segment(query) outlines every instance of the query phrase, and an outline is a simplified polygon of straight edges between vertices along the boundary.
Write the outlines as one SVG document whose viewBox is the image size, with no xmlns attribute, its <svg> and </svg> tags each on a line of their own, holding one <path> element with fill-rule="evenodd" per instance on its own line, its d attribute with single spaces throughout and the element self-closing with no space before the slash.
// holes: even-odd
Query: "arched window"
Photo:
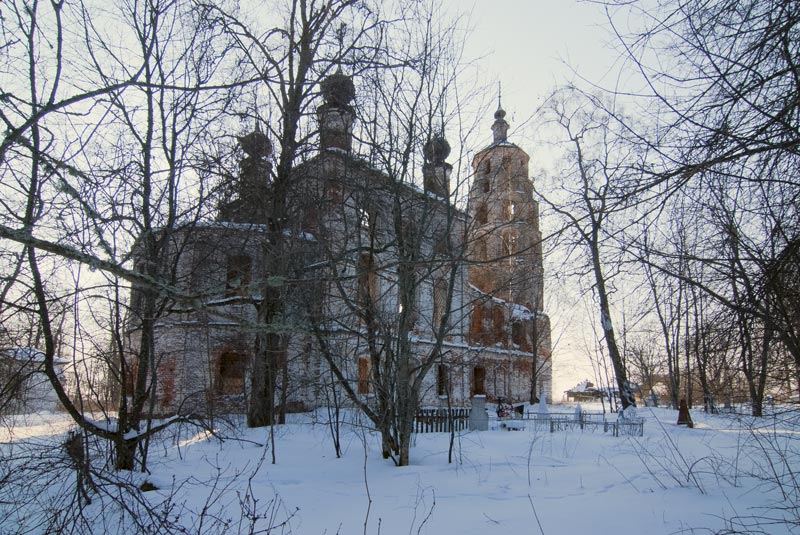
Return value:
<svg viewBox="0 0 800 535">
<path fill-rule="evenodd" d="M 360 228 L 364 230 L 369 230 L 371 226 L 371 214 L 367 210 L 363 208 L 359 208 L 358 211 Z"/>
<path fill-rule="evenodd" d="M 512 342 L 516 345 L 521 347 L 525 345 L 525 337 L 524 326 L 522 322 L 518 321 L 514 321 L 512 324 Z"/>
<path fill-rule="evenodd" d="M 437 333 L 444 315 L 448 289 L 447 281 L 441 278 L 434 281 L 433 290 L 433 309 L 432 326 L 435 334 Z"/>
<path fill-rule="evenodd" d="M 448 257 L 448 238 L 446 232 L 439 231 L 434 234 L 433 239 L 434 244 L 433 249 L 434 255 L 438 257 Z"/>
<path fill-rule="evenodd" d="M 369 253 L 362 253 L 359 258 L 358 271 L 358 297 L 360 302 L 364 305 L 370 304 L 375 302 L 377 297 L 377 275 L 374 268 L 374 257 Z"/>
<path fill-rule="evenodd" d="M 476 366 L 473 368 L 472 381 L 472 395 L 485 395 L 485 376 L 486 374 L 484 366 Z"/>
<path fill-rule="evenodd" d="M 342 185 L 336 182 L 328 182 L 326 185 L 326 195 L 329 200 L 334 203 L 338 203 L 342 202 L 343 198 L 343 190 Z"/>
<path fill-rule="evenodd" d="M 249 286 L 251 281 L 252 261 L 250 257 L 246 255 L 232 255 L 227 258 L 226 296 L 249 295 Z"/>
<path fill-rule="evenodd" d="M 449 371 L 448 366 L 440 363 L 437 367 L 437 396 L 444 396 L 448 395 L 450 388 Z"/>
<path fill-rule="evenodd" d="M 488 178 L 480 177 L 481 178 L 476 178 L 473 187 L 474 190 L 479 193 L 486 193 L 488 189 Z"/>
<path fill-rule="evenodd" d="M 470 342 L 474 344 L 479 344 L 483 342 L 483 337 L 484 331 L 483 326 L 484 312 L 482 304 L 475 304 L 473 307 L 471 320 L 470 335 Z"/>
<path fill-rule="evenodd" d="M 476 239 L 475 244 L 475 254 L 476 260 L 483 261 L 487 260 L 488 256 L 487 240 L 486 237 L 481 237 Z"/>
<path fill-rule="evenodd" d="M 501 342 L 504 347 L 507 343 L 507 339 L 505 321 L 505 315 L 502 306 L 494 306 L 492 313 L 492 332 L 495 343 Z"/>
<path fill-rule="evenodd" d="M 518 240 L 516 234 L 510 233 L 503 236 L 503 250 L 504 256 L 510 257 L 517 254 L 518 250 Z"/>
<path fill-rule="evenodd" d="M 517 215 L 517 205 L 515 201 L 507 198 L 504 202 L 504 213 L 506 221 L 512 221 Z"/>
<path fill-rule="evenodd" d="M 488 210 L 485 204 L 478 205 L 476 212 L 476 223 L 479 225 L 485 225 L 488 221 Z"/>
</svg>

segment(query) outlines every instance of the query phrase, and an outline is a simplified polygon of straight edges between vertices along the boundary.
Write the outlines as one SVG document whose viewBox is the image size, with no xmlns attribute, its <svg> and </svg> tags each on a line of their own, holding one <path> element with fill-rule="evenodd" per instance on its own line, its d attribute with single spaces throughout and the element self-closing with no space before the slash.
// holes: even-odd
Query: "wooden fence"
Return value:
<svg viewBox="0 0 800 535">
<path fill-rule="evenodd" d="M 466 408 L 435 408 L 431 409 L 419 409 L 415 417 L 414 424 L 414 433 L 420 433 L 441 432 L 460 431 L 468 427 L 469 416 L 470 410 Z"/>
</svg>

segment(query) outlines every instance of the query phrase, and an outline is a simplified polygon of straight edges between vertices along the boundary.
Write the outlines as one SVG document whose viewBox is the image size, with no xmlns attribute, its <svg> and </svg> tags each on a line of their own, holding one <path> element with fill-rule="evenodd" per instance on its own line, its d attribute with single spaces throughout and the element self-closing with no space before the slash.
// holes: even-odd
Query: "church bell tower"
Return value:
<svg viewBox="0 0 800 535">
<path fill-rule="evenodd" d="M 533 183 L 529 176 L 529 155 L 508 139 L 509 124 L 505 119 L 506 113 L 499 104 L 492 123 L 493 143 L 475 155 L 472 162 L 473 178 L 468 200 L 469 229 L 468 236 L 469 281 L 479 295 L 472 312 L 470 338 L 473 345 L 498 346 L 532 354 L 532 397 L 550 396 L 551 384 L 549 317 L 544 313 L 542 238 L 539 223 L 539 206 L 533 195 Z"/>
</svg>

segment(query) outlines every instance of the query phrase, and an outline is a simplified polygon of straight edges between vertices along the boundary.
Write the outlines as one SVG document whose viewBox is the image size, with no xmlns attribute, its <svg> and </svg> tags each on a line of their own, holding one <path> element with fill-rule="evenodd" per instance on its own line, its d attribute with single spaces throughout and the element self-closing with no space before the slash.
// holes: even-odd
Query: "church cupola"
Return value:
<svg viewBox="0 0 800 535">
<path fill-rule="evenodd" d="M 505 120 L 506 113 L 499 104 L 498 108 L 494 115 L 495 120 L 492 126 L 493 140 L 495 144 L 507 141 L 507 136 L 509 128 L 509 124 Z"/>
<path fill-rule="evenodd" d="M 272 145 L 267 136 L 257 127 L 254 131 L 236 138 L 245 156 L 240 162 L 240 173 L 239 178 L 230 192 L 232 195 L 221 202 L 219 208 L 218 221 L 255 223 L 264 221 L 270 185 Z"/>
<path fill-rule="evenodd" d="M 269 178 L 270 166 L 269 158 L 272 153 L 272 145 L 267 136 L 259 128 L 237 139 L 245 156 L 240 163 L 239 197 L 243 198 L 252 194 L 254 190 L 265 187 Z"/>
<path fill-rule="evenodd" d="M 423 165 L 423 178 L 425 191 L 433 194 L 439 197 L 445 198 L 449 196 L 449 180 L 452 169 L 451 165 L 445 161 L 451 151 L 451 147 L 443 135 L 439 135 L 427 141 L 423 148 L 423 155 L 425 161 Z"/>
<path fill-rule="evenodd" d="M 322 94 L 325 101 L 317 110 L 320 134 L 320 144 L 321 150 L 334 149 L 350 152 L 352 148 L 352 133 L 355 116 L 354 108 L 350 105 L 355 96 L 355 88 L 351 78 L 339 71 L 325 78 L 321 83 Z"/>
</svg>

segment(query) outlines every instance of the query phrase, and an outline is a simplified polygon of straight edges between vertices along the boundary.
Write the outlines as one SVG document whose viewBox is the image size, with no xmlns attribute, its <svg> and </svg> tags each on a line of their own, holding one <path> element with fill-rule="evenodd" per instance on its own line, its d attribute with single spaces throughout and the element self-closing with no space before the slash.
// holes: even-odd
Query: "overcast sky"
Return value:
<svg viewBox="0 0 800 535">
<path fill-rule="evenodd" d="M 554 87 L 576 78 L 573 69 L 583 77 L 595 81 L 607 80 L 609 71 L 617 59 L 602 8 L 594 4 L 572 0 L 475 0 L 471 3 L 457 0 L 445 0 L 470 15 L 470 20 L 473 30 L 466 44 L 466 57 L 478 58 L 486 83 L 501 82 L 503 106 L 509 114 L 510 122 L 523 120 L 530 115 Z"/>
</svg>

